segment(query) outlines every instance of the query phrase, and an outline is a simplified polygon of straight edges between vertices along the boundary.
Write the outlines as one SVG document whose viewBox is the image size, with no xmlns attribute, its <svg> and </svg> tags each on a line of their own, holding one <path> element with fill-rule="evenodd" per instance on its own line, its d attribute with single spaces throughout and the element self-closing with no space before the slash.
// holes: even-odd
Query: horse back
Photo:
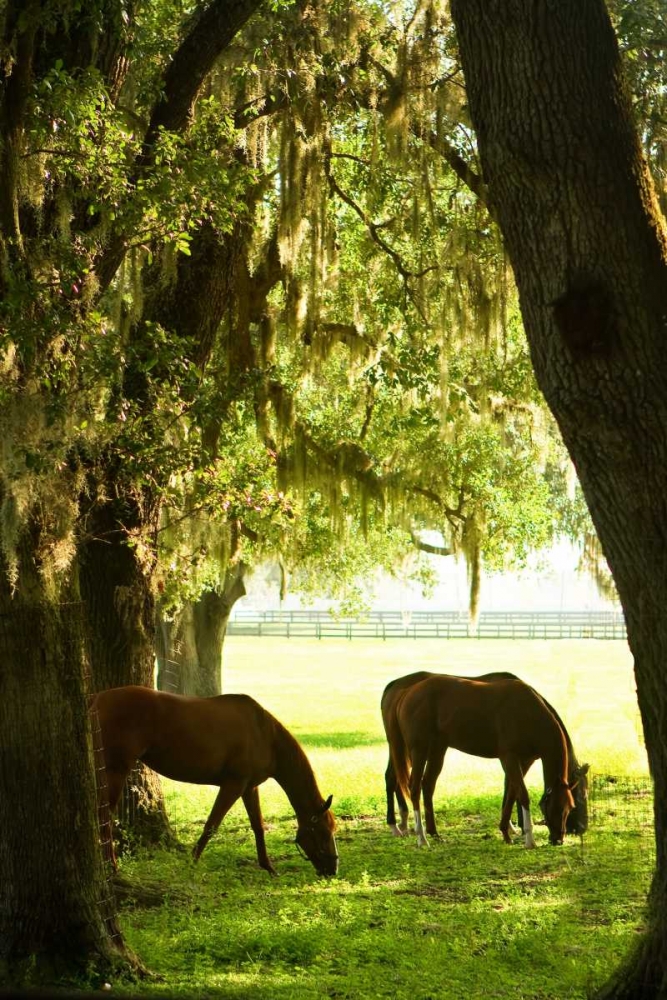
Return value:
<svg viewBox="0 0 667 1000">
<path fill-rule="evenodd" d="M 407 689 L 397 709 L 398 720 L 407 743 L 451 747 L 472 755 L 492 758 L 514 753 L 523 757 L 540 756 L 546 739 L 559 734 L 552 733 L 557 723 L 539 695 L 528 685 L 512 676 L 495 679 L 480 679 L 434 674 Z"/>
<path fill-rule="evenodd" d="M 384 689 L 381 699 L 381 710 L 386 729 L 387 722 L 397 703 L 401 698 L 402 694 L 417 683 L 436 675 L 427 671 L 418 671 L 398 678 L 388 683 Z"/>
<path fill-rule="evenodd" d="M 131 767 L 135 761 L 141 757 L 150 743 L 155 726 L 155 716 L 157 708 L 156 692 L 146 687 L 131 685 L 102 691 L 93 696 L 90 709 L 97 712 L 107 769 L 120 770 L 126 767 Z"/>
<path fill-rule="evenodd" d="M 249 783 L 259 784 L 269 777 L 275 764 L 275 745 L 276 720 L 249 696 L 231 694 L 208 698 L 187 697 L 128 685 L 101 693 L 94 701 L 99 713 L 107 767 L 119 760 L 139 759 L 165 777 L 200 784 L 218 784 L 222 776 L 231 774 L 247 778 Z"/>
</svg>

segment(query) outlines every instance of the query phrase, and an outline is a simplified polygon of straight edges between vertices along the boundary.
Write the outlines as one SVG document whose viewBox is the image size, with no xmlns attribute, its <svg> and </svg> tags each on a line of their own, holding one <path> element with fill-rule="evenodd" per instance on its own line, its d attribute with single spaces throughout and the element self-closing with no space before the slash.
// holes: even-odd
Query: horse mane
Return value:
<svg viewBox="0 0 667 1000">
<path fill-rule="evenodd" d="M 574 750 L 571 738 L 567 729 L 562 719 L 557 711 L 547 700 L 543 695 L 538 692 L 530 685 L 526 685 L 538 696 L 557 721 L 564 735 L 568 756 L 568 760 L 574 769 L 578 768 L 579 766 Z M 521 683 L 525 683 L 521 678 L 510 672 L 504 671 L 494 672 L 493 676 L 502 679 L 512 679 L 521 681 Z M 490 675 L 481 675 L 484 676 L 492 676 Z"/>
<path fill-rule="evenodd" d="M 539 695 L 545 705 L 553 715 L 561 727 L 565 740 L 568 753 L 568 760 L 571 760 L 572 764 L 575 768 L 579 766 L 576 757 L 570 735 L 562 719 L 554 707 L 541 695 Z"/>
<path fill-rule="evenodd" d="M 282 723 L 264 709 L 273 726 L 275 740 L 276 768 L 275 780 L 281 785 L 296 812 L 297 816 L 307 810 L 318 809 L 324 801 L 316 781 L 315 775 L 307 755 L 298 741 Z M 306 804 L 305 798 L 310 799 Z"/>
</svg>

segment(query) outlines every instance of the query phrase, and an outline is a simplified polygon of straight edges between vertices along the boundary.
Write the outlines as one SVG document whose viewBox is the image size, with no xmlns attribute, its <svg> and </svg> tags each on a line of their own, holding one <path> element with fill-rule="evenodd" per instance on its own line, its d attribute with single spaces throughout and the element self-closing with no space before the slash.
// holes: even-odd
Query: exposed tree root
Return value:
<svg viewBox="0 0 667 1000">
<path fill-rule="evenodd" d="M 148 880 L 144 877 L 140 880 L 133 879 L 124 874 L 116 873 L 113 877 L 112 882 L 117 901 L 122 904 L 144 908 L 162 907 L 167 901 L 179 903 L 189 903 L 192 899 L 192 894 L 182 888 L 176 889 L 171 885 L 159 880 Z"/>
</svg>

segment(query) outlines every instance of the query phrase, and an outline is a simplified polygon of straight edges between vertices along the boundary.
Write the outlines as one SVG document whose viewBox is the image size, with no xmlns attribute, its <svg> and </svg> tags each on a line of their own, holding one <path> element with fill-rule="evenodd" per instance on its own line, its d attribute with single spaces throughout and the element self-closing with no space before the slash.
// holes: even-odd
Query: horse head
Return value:
<svg viewBox="0 0 667 1000">
<path fill-rule="evenodd" d="M 571 774 L 570 789 L 573 793 L 574 807 L 567 817 L 566 829 L 567 833 L 584 835 L 588 828 L 588 779 L 589 763 L 577 766 Z"/>
<path fill-rule="evenodd" d="M 562 845 L 566 830 L 568 815 L 574 807 L 574 798 L 567 782 L 560 780 L 552 787 L 546 789 L 540 801 L 540 805 L 549 833 L 549 840 L 552 845 Z"/>
<path fill-rule="evenodd" d="M 331 794 L 318 810 L 309 817 L 299 819 L 298 829 L 295 840 L 298 848 L 314 866 L 318 874 L 328 876 L 336 875 L 339 860 L 334 832 L 335 828 L 335 820 L 330 810 L 332 799 Z"/>
</svg>

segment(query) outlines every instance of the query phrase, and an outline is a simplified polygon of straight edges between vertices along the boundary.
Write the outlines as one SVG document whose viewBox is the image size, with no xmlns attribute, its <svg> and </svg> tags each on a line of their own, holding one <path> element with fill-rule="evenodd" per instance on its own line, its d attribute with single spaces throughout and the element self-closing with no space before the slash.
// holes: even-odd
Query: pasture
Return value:
<svg viewBox="0 0 667 1000">
<path fill-rule="evenodd" d="M 230 637 L 224 650 L 224 691 L 249 693 L 288 727 L 306 749 L 324 796 L 332 792 L 339 829 L 340 872 L 337 879 L 322 880 L 294 848 L 295 819 L 284 793 L 272 780 L 260 788 L 268 851 L 280 877 L 273 879 L 257 867 L 252 833 L 241 804 L 235 806 L 195 867 L 187 852 L 137 852 L 122 859 L 121 872 L 136 883 L 169 885 L 167 903 L 150 909 L 124 902 L 120 919 L 128 941 L 159 979 L 113 988 L 152 995 L 269 998 L 394 998 L 458 1000 L 516 997 L 523 1000 L 583 998 L 606 978 L 641 931 L 652 853 L 646 762 L 635 698 L 631 658 L 625 642 L 585 640 L 523 641 L 450 640 L 330 641 Z M 435 793 L 436 815 L 443 840 L 418 850 L 414 837 L 392 838 L 385 827 L 384 771 L 388 755 L 378 706 L 382 690 L 388 680 L 417 669 L 476 675 L 491 670 L 511 670 L 538 689 L 563 716 L 580 761 L 592 764 L 591 830 L 583 840 L 569 836 L 562 848 L 548 847 L 545 827 L 536 826 L 537 851 L 503 845 L 498 828 L 503 779 L 500 764 L 449 752 Z M 196 842 L 214 797 L 215 789 L 164 782 L 168 806 L 176 833 L 188 850 Z M 527 777 L 535 814 L 542 782 L 538 762 Z"/>
</svg>

